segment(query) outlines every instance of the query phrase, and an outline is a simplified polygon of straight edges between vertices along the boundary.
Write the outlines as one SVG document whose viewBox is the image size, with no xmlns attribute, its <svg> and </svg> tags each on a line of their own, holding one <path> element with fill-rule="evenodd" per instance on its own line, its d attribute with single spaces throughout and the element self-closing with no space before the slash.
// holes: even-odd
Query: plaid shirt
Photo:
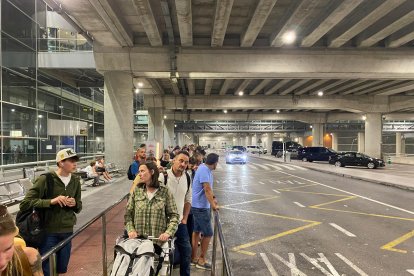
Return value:
<svg viewBox="0 0 414 276">
<path fill-rule="evenodd" d="M 178 227 L 179 221 L 179 216 L 174 198 L 169 189 L 163 186 L 160 186 L 152 199 L 149 201 L 147 194 L 147 189 L 144 187 L 137 187 L 131 195 L 128 202 L 125 217 L 125 227 L 128 232 L 135 231 L 140 235 L 144 235 L 153 236 L 158 238 L 162 233 L 166 233 L 173 237 Z"/>
</svg>

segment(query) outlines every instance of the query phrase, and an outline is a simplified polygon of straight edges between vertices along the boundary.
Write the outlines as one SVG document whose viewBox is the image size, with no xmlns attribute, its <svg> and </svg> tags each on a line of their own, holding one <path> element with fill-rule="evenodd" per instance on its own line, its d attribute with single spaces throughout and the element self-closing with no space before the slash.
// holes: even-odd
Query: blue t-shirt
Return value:
<svg viewBox="0 0 414 276">
<path fill-rule="evenodd" d="M 139 163 L 138 161 L 134 161 L 131 165 L 131 172 L 135 177 L 138 173 L 139 169 Z"/>
<path fill-rule="evenodd" d="M 206 197 L 205 192 L 203 188 L 203 183 L 210 183 L 211 189 L 213 189 L 213 177 L 212 172 L 205 164 L 201 164 L 197 170 L 196 171 L 193 182 L 192 191 L 192 207 L 197 208 L 210 208 L 210 204 Z"/>
</svg>

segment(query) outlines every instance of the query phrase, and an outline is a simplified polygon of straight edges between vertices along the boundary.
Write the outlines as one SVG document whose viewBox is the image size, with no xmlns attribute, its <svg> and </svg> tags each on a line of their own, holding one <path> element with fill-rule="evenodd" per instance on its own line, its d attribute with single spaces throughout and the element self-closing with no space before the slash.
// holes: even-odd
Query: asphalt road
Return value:
<svg viewBox="0 0 414 276">
<path fill-rule="evenodd" d="M 220 211 L 221 219 L 235 275 L 293 275 L 297 276 L 312 275 L 414 275 L 414 193 L 390 187 L 312 171 L 291 164 L 286 165 L 271 161 L 251 157 L 246 165 L 232 164 L 226 165 L 223 155 L 216 170 L 214 191 L 221 207 Z"/>
</svg>

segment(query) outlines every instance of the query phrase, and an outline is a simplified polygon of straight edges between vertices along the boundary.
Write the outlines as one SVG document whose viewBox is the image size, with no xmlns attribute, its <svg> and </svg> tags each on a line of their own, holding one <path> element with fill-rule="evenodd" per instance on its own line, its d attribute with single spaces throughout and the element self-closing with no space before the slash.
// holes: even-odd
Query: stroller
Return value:
<svg viewBox="0 0 414 276">
<path fill-rule="evenodd" d="M 167 276 L 171 276 L 174 262 L 174 245 L 175 239 L 170 239 L 160 246 L 154 242 L 160 239 L 150 236 L 143 236 L 133 239 L 129 239 L 128 236 L 123 235 L 117 239 L 114 249 L 115 259 L 110 276 Z"/>
</svg>

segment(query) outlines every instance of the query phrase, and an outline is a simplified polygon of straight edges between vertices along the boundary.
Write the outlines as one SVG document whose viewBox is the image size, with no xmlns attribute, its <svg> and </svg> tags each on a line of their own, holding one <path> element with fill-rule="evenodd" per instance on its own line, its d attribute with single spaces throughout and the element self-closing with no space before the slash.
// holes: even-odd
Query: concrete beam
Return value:
<svg viewBox="0 0 414 276">
<path fill-rule="evenodd" d="M 406 83 L 405 83 L 382 90 L 377 93 L 374 94 L 379 95 L 385 95 L 389 96 L 390 95 L 394 95 L 403 92 L 414 90 L 414 81 L 410 81 Z"/>
<path fill-rule="evenodd" d="M 388 47 L 393 48 L 399 47 L 413 40 L 414 40 L 414 31 L 397 38 L 396 38 L 388 42 L 387 45 Z"/>
<path fill-rule="evenodd" d="M 155 90 L 156 94 L 160 95 L 164 95 L 165 94 L 164 90 L 160 85 L 156 79 L 147 79 L 148 82 L 151 86 L 154 92 Z"/>
<path fill-rule="evenodd" d="M 283 79 L 285 80 L 281 80 L 271 88 L 263 93 L 266 95 L 271 95 L 273 94 L 279 89 L 285 85 L 292 80 L 288 79 Z"/>
<path fill-rule="evenodd" d="M 175 3 L 177 15 L 179 30 L 180 33 L 181 45 L 186 47 L 188 46 L 192 46 L 193 44 L 192 18 L 192 15 L 191 0 L 175 0 Z"/>
<path fill-rule="evenodd" d="M 241 47 L 251 47 L 254 43 L 257 37 L 266 21 L 272 10 L 277 1 L 278 0 L 260 0 L 257 5 L 249 24 L 246 30 L 241 37 Z"/>
<path fill-rule="evenodd" d="M 393 0 L 391 1 L 386 1 L 371 12 L 367 15 L 362 18 L 361 20 L 345 31 L 345 32 L 331 40 L 328 46 L 332 48 L 336 48 L 340 47 L 357 35 L 376 22 L 391 11 L 399 6 L 405 2 L 405 0 Z"/>
<path fill-rule="evenodd" d="M 187 97 L 187 106 L 197 110 L 214 108 L 221 110 L 225 109 L 229 110 L 234 109 L 248 109 L 250 110 L 257 109 L 261 110 L 266 109 L 293 109 L 330 110 L 337 109 L 356 113 L 377 111 L 375 112 L 390 112 L 389 101 L 388 97 L 384 96 L 361 96 L 357 97 L 353 96 L 337 96 L 323 97 L 305 96 L 301 97 L 281 96 L 265 96 L 245 97 L 223 96 L 212 96 L 208 97 L 202 96 Z M 164 105 L 158 106 L 167 109 L 184 109 L 184 102 L 181 97 L 165 96 L 159 101 Z M 406 97 L 405 100 L 414 99 L 414 97 Z M 411 103 L 411 107 L 414 107 L 414 103 Z M 154 102 L 150 101 L 151 105 Z"/>
<path fill-rule="evenodd" d="M 216 2 L 215 15 L 214 19 L 212 35 L 211 40 L 211 46 L 214 47 L 219 47 L 223 46 L 223 44 L 231 12 L 234 1 L 235 0 L 217 0 Z"/>
<path fill-rule="evenodd" d="M 365 79 L 361 80 L 351 81 L 351 83 L 345 85 L 341 85 L 341 86 L 333 90 L 328 91 L 324 91 L 325 96 L 326 95 L 330 95 L 337 94 L 337 93 L 359 84 L 362 83 L 366 82 L 368 80 L 363 80 Z"/>
<path fill-rule="evenodd" d="M 224 80 L 224 82 L 220 90 L 219 95 L 226 95 L 227 91 L 229 88 L 233 80 L 231 79 L 228 79 Z"/>
<path fill-rule="evenodd" d="M 205 79 L 209 78 L 258 79 L 278 78 L 333 79 L 414 79 L 414 65 L 411 50 L 407 49 L 389 50 L 371 50 L 303 49 L 260 49 L 202 48 L 198 49 L 190 48 L 182 48 L 177 55 L 177 72 L 181 78 Z M 168 48 L 157 48 L 141 47 L 132 49 L 130 55 L 127 49 L 117 48 L 102 48 L 96 47 L 94 54 L 98 71 L 130 71 L 132 66 L 133 73 L 137 76 L 155 78 L 170 78 L 170 62 Z M 131 64 L 128 57 L 131 56 Z"/>
<path fill-rule="evenodd" d="M 358 86 L 352 89 L 348 89 L 345 91 L 338 93 L 341 95 L 348 95 L 358 91 L 362 90 L 366 88 L 372 87 L 376 87 L 378 83 L 379 84 L 383 82 L 384 81 L 371 81 L 366 84 Z"/>
<path fill-rule="evenodd" d="M 413 22 L 414 22 L 414 11 L 412 11 L 390 24 L 385 27 L 385 28 L 370 36 L 361 41 L 358 46 L 361 47 L 368 47 L 372 46 L 381 40 L 382 40 L 397 31 L 403 28 Z"/>
<path fill-rule="evenodd" d="M 133 4 L 137 13 L 138 13 L 139 18 L 144 29 L 150 42 L 151 46 L 162 46 L 162 39 L 161 34 L 158 28 L 149 0 L 133 0 Z"/>
<path fill-rule="evenodd" d="M 206 79 L 204 93 L 204 95 L 210 95 L 211 93 L 211 91 L 213 83 L 214 80 L 212 79 Z"/>
<path fill-rule="evenodd" d="M 303 87 L 301 90 L 297 91 L 294 92 L 294 95 L 300 95 L 304 94 L 309 91 L 310 91 L 315 88 L 320 86 L 327 82 L 329 80 L 319 80 L 314 83 L 310 85 Z"/>
<path fill-rule="evenodd" d="M 134 43 L 133 44 L 133 39 L 132 32 L 128 25 L 123 18 L 120 13 L 118 8 L 113 1 L 103 0 L 89 0 L 90 3 L 94 8 L 98 14 L 102 19 L 107 27 L 111 32 L 117 40 L 121 46 L 126 47 L 132 47 Z"/>
<path fill-rule="evenodd" d="M 187 83 L 188 91 L 190 96 L 194 96 L 195 94 L 195 84 L 193 79 L 187 79 Z"/>
<path fill-rule="evenodd" d="M 331 13 L 329 15 L 323 22 L 308 35 L 303 39 L 301 43 L 301 47 L 310 47 L 315 44 L 318 40 L 326 34 L 356 8 L 360 4 L 364 1 L 362 0 L 348 0 L 343 2 Z"/>
<path fill-rule="evenodd" d="M 236 89 L 234 93 L 236 95 L 238 95 L 239 92 L 243 92 L 244 94 L 244 91 L 252 80 L 248 79 L 247 79 L 243 81 Z"/>
<path fill-rule="evenodd" d="M 264 79 L 266 80 L 262 80 L 249 94 L 250 95 L 255 95 L 257 94 L 273 80 L 270 79 Z"/>
<path fill-rule="evenodd" d="M 300 3 L 287 21 L 283 26 L 278 32 L 271 35 L 270 40 L 270 45 L 273 47 L 281 47 L 284 45 L 283 36 L 286 32 L 291 31 L 296 31 L 307 17 L 312 14 L 313 11 L 318 4 L 319 0 L 309 0 L 307 1 L 301 1 Z"/>
<path fill-rule="evenodd" d="M 389 112 L 387 113 L 397 112 L 402 110 L 409 109 L 414 107 L 414 97 L 412 96 L 390 96 L 389 107 Z"/>
<path fill-rule="evenodd" d="M 300 87 L 309 81 L 308 79 L 303 79 L 305 80 L 301 80 L 297 82 L 291 86 L 281 92 L 280 95 L 286 95 L 295 90 L 295 89 Z"/>
<path fill-rule="evenodd" d="M 384 88 L 387 88 L 395 85 L 400 83 L 401 81 L 399 80 L 395 80 L 397 81 L 385 81 L 385 83 L 381 84 L 380 85 L 365 89 L 359 92 L 353 94 L 356 95 L 362 95 L 367 94 L 374 91 Z"/>
</svg>

